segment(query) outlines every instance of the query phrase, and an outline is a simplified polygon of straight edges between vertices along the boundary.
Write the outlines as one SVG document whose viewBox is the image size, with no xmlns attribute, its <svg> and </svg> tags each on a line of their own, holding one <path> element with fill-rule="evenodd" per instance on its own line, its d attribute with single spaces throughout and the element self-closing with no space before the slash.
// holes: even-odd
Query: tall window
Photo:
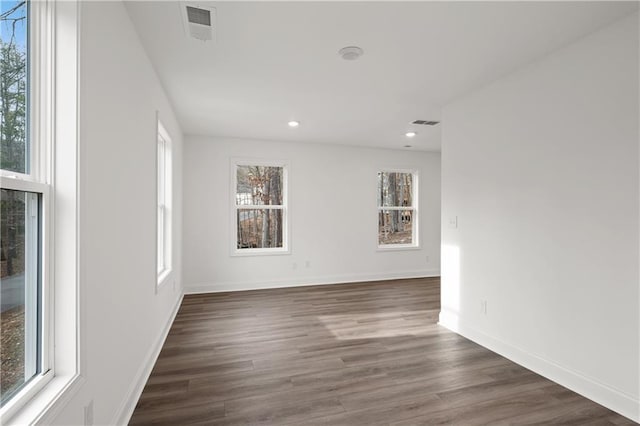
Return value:
<svg viewBox="0 0 640 426">
<path fill-rule="evenodd" d="M 0 412 L 4 413 L 30 383 L 37 381 L 49 371 L 48 330 L 45 314 L 49 306 L 46 294 L 48 275 L 45 260 L 49 253 L 47 249 L 49 217 L 48 201 L 50 181 L 46 155 L 49 144 L 43 117 L 43 103 L 31 101 L 45 97 L 45 87 L 37 80 L 43 64 L 34 53 L 37 32 L 30 4 L 23 1 L 3 1 L 0 4 L 0 170 L 1 177 L 0 210 L 0 294 L 1 305 L 0 323 Z"/>
<path fill-rule="evenodd" d="M 288 252 L 287 234 L 287 166 L 281 163 L 269 164 L 239 161 L 233 165 L 233 210 L 235 234 L 234 254 L 255 254 L 284 253 Z"/>
<path fill-rule="evenodd" d="M 378 218 L 378 248 L 391 248 L 418 247 L 417 233 L 418 223 L 417 204 L 417 173 L 413 171 L 400 171 L 391 170 L 378 172 L 377 198 Z"/>
<path fill-rule="evenodd" d="M 50 1 L 1 0 L 0 5 L 0 346 L 0 423 L 30 424 L 55 406 L 58 394 L 81 384 L 79 341 L 82 325 L 78 320 L 78 299 L 77 142 L 77 103 L 78 7 L 74 1 L 54 3 Z"/>
<path fill-rule="evenodd" d="M 171 173 L 171 141 L 167 132 L 158 120 L 157 145 L 157 264 L 158 284 L 161 284 L 171 270 L 171 195 L 172 182 Z"/>
</svg>

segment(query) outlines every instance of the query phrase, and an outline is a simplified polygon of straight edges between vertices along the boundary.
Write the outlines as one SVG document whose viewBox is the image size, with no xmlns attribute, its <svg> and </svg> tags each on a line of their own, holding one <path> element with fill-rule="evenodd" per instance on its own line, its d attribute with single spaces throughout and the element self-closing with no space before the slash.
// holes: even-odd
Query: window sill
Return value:
<svg viewBox="0 0 640 426">
<path fill-rule="evenodd" d="M 390 245 L 380 246 L 380 244 L 377 248 L 377 252 L 399 251 L 404 251 L 419 250 L 422 248 L 418 245 L 404 245 L 399 244 L 395 245 Z"/>
<path fill-rule="evenodd" d="M 230 256 L 235 257 L 260 256 L 285 255 L 290 255 L 291 253 L 289 249 L 284 248 L 280 249 L 251 249 L 233 250 Z"/>
<path fill-rule="evenodd" d="M 2 424 L 9 425 L 18 425 L 42 423 L 44 424 L 51 423 L 55 417 L 59 412 L 78 391 L 86 380 L 81 375 L 64 375 L 62 376 L 56 376 L 41 390 L 16 413 L 8 419 L 3 419 Z"/>
</svg>

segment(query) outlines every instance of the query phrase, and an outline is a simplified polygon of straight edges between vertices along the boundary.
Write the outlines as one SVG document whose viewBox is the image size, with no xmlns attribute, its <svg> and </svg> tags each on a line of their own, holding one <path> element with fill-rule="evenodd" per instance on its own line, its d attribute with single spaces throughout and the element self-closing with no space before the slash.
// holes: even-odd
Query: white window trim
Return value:
<svg viewBox="0 0 640 426">
<path fill-rule="evenodd" d="M 275 160 L 255 158 L 231 158 L 230 165 L 230 228 L 231 232 L 230 237 L 230 256 L 234 257 L 253 256 L 286 255 L 291 254 L 291 247 L 289 238 L 290 234 L 290 211 L 288 199 L 289 179 L 290 163 L 286 160 Z M 242 165 L 273 167 L 283 167 L 283 202 L 282 207 L 278 207 L 266 205 L 252 206 L 243 206 L 240 208 L 273 209 L 281 209 L 283 220 L 283 247 L 279 248 L 257 248 L 237 249 L 237 211 L 239 208 L 236 203 L 237 178 L 236 167 Z"/>
<path fill-rule="evenodd" d="M 378 252 L 414 250 L 420 250 L 419 227 L 420 223 L 419 216 L 419 170 L 408 168 L 379 167 L 376 172 L 376 189 L 377 185 L 378 173 L 390 172 L 399 173 L 412 174 L 412 197 L 413 205 L 405 207 L 383 207 L 376 204 L 376 244 Z M 414 214 L 412 218 L 412 244 L 379 244 L 378 235 L 378 219 L 379 211 L 383 211 L 394 210 L 413 210 Z M 377 193 L 375 198 L 377 201 Z"/>
<path fill-rule="evenodd" d="M 162 235 L 158 235 L 159 224 L 156 222 L 156 262 L 157 280 L 156 291 L 166 283 L 170 281 L 170 277 L 172 273 L 172 207 L 173 190 L 172 155 L 172 140 L 167 130 L 158 117 L 156 121 L 157 122 L 156 145 L 156 184 L 160 185 L 159 162 L 160 139 L 163 141 L 164 149 L 164 169 L 163 184 L 164 188 L 163 213 L 163 217 L 164 225 L 162 231 Z M 159 269 L 160 244 L 162 244 L 163 268 Z M 158 220 L 158 210 L 160 207 L 160 200 L 156 199 L 156 221 Z M 158 189 L 156 193 L 158 198 L 160 193 Z"/>
<path fill-rule="evenodd" d="M 52 359 L 53 349 L 51 335 L 52 313 L 52 286 L 50 257 L 53 253 L 51 224 L 53 220 L 53 215 L 50 189 L 52 182 L 49 147 L 52 143 L 53 83 L 51 77 L 53 73 L 52 41 L 50 35 L 53 31 L 53 5 L 47 2 L 28 2 L 27 7 L 27 27 L 29 46 L 27 63 L 29 76 L 27 108 L 28 112 L 27 134 L 29 139 L 29 169 L 27 174 L 1 170 L 1 188 L 40 194 L 42 206 L 41 213 L 41 244 L 33 254 L 38 256 L 41 268 L 40 285 L 41 296 L 40 307 L 42 311 L 39 324 L 30 324 L 30 319 L 25 317 L 25 366 L 34 354 L 28 350 L 34 343 L 27 340 L 33 333 L 33 328 L 41 327 L 41 340 L 35 342 L 36 346 L 41 345 L 41 354 L 40 372 L 31 378 L 29 382 L 0 409 L 0 419 L 10 418 L 26 404 L 35 394 L 46 386 L 54 375 Z M 29 294 L 27 285 L 25 295 L 25 305 L 29 306 Z M 28 268 L 24 279 L 30 277 Z M 29 256 L 27 252 L 26 260 L 29 264 Z M 28 205 L 26 211 L 32 210 Z"/>
<path fill-rule="evenodd" d="M 29 424 L 50 421 L 79 389 L 84 381 L 80 363 L 81 317 L 79 287 L 79 253 L 77 249 L 79 237 L 78 204 L 78 65 L 79 3 L 75 0 L 64 2 L 44 0 L 30 3 L 30 37 L 36 40 L 36 50 L 29 53 L 38 62 L 38 66 L 30 65 L 30 123 L 37 123 L 31 128 L 30 140 L 32 144 L 44 143 L 44 146 L 31 145 L 31 176 L 13 173 L 2 173 L 2 185 L 6 188 L 43 193 L 42 266 L 43 292 L 43 373 L 32 380 L 0 410 L 0 424 Z M 54 93 L 65 93 L 54 98 Z M 55 253 L 65 253 L 56 258 Z"/>
</svg>

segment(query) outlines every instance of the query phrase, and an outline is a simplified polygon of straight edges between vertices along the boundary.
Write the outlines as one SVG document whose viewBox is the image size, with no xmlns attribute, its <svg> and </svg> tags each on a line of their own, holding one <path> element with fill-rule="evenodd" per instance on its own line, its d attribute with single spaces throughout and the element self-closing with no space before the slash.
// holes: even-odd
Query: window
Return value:
<svg viewBox="0 0 640 426">
<path fill-rule="evenodd" d="M 73 1 L 63 2 L 41 1 L 1 0 L 0 5 L 0 348 L 0 423 L 30 424 L 38 422 L 46 423 L 47 410 L 54 411 L 57 404 L 63 402 L 62 393 L 76 391 L 82 384 L 79 343 L 84 329 L 79 319 L 78 274 L 78 164 L 77 124 L 78 52 L 78 4 Z"/>
<path fill-rule="evenodd" d="M 0 412 L 3 416 L 17 405 L 29 390 L 41 387 L 51 378 L 49 336 L 50 324 L 48 314 L 50 307 L 49 292 L 50 282 L 46 260 L 50 254 L 49 237 L 50 214 L 48 209 L 51 177 L 47 156 L 51 145 L 48 130 L 48 105 L 41 100 L 47 97 L 51 88 L 40 78 L 47 66 L 38 38 L 42 35 L 37 24 L 42 22 L 41 6 L 23 1 L 1 1 L 0 6 L 0 170 L 1 177 L 0 210 L 0 298 L 1 302 L 0 321 L 0 359 Z"/>
<path fill-rule="evenodd" d="M 233 163 L 233 186 L 232 193 L 234 241 L 232 254 L 265 254 L 288 253 L 287 202 L 287 166 L 282 163 L 263 163 L 252 161 L 239 161 Z"/>
<path fill-rule="evenodd" d="M 417 195 L 417 171 L 391 170 L 378 172 L 377 200 L 378 216 L 378 247 L 382 249 L 395 248 L 418 247 L 417 230 L 418 226 Z"/>
<path fill-rule="evenodd" d="M 171 271 L 171 191 L 172 187 L 171 168 L 171 141 L 166 130 L 158 120 L 157 145 L 157 264 L 158 284 L 162 283 Z"/>
</svg>

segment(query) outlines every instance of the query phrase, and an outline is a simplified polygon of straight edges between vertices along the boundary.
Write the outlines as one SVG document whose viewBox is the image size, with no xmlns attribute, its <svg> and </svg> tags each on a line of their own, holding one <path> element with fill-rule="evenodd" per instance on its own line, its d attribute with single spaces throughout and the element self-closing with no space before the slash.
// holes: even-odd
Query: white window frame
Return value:
<svg viewBox="0 0 640 426">
<path fill-rule="evenodd" d="M 53 378 L 54 372 L 51 360 L 53 351 L 51 335 L 52 331 L 52 302 L 50 257 L 53 252 L 51 225 L 53 218 L 50 193 L 52 181 L 50 158 L 52 139 L 53 83 L 50 77 L 53 73 L 51 41 L 46 39 L 52 28 L 51 5 L 46 3 L 27 2 L 27 37 L 29 46 L 27 52 L 28 81 L 27 90 L 27 133 L 29 150 L 28 167 L 27 173 L 22 173 L 0 169 L 0 186 L 5 189 L 35 193 L 40 197 L 40 245 L 37 244 L 38 235 L 34 233 L 33 227 L 37 225 L 31 217 L 36 207 L 29 200 L 26 208 L 27 222 L 25 244 L 36 242 L 36 247 L 26 247 L 25 260 L 27 264 L 25 274 L 25 313 L 39 307 L 42 311 L 39 319 L 40 324 L 32 322 L 29 315 L 25 315 L 25 369 L 38 355 L 38 346 L 40 350 L 40 372 L 36 375 L 0 409 L 0 419 L 8 418 L 23 406 Z M 33 283 L 40 289 L 40 306 L 38 306 L 37 294 L 32 294 Z M 37 275 L 30 274 L 41 267 L 40 282 Z M 39 327 L 41 332 L 39 342 L 37 332 Z"/>
<path fill-rule="evenodd" d="M 415 250 L 420 249 L 419 232 L 419 170 L 413 169 L 386 167 L 380 167 L 376 172 L 376 189 L 378 182 L 378 174 L 383 173 L 403 173 L 412 175 L 412 206 L 403 206 L 385 207 L 377 204 L 378 196 L 376 193 L 376 204 L 377 208 L 376 221 L 376 240 L 377 250 L 383 252 L 387 251 L 408 250 Z M 412 219 L 412 244 L 379 244 L 379 236 L 378 219 L 381 211 L 389 211 L 391 210 L 401 211 L 404 210 L 413 210 Z"/>
<path fill-rule="evenodd" d="M 41 371 L 0 409 L 0 424 L 28 424 L 43 422 L 67 402 L 70 397 L 80 388 L 84 380 L 81 374 L 80 351 L 81 330 L 78 277 L 79 254 L 77 248 L 79 236 L 78 211 L 78 64 L 78 29 L 79 5 L 77 1 L 57 2 L 50 0 L 28 2 L 29 78 L 28 116 L 30 155 L 30 171 L 24 174 L 0 170 L 0 181 L 3 188 L 40 194 L 41 233 L 40 256 L 41 280 Z"/>
<path fill-rule="evenodd" d="M 230 240 L 230 256 L 237 256 L 285 255 L 290 254 L 290 244 L 289 240 L 290 228 L 290 222 L 289 218 L 290 212 L 288 201 L 289 175 L 289 162 L 285 160 L 270 160 L 250 158 L 232 158 L 230 169 L 230 227 L 231 231 Z M 236 199 L 237 183 L 237 166 L 250 166 L 281 167 L 283 170 L 283 188 L 282 186 L 283 198 L 282 205 L 237 205 Z M 244 209 L 277 209 L 282 210 L 282 218 L 283 246 L 271 248 L 253 248 L 237 249 L 237 243 L 238 224 L 237 221 L 237 211 Z"/>
<path fill-rule="evenodd" d="M 156 167 L 157 177 L 157 212 L 156 216 L 157 244 L 156 257 L 157 287 L 161 286 L 167 281 L 172 269 L 172 143 L 170 135 L 159 119 L 157 119 Z"/>
</svg>

